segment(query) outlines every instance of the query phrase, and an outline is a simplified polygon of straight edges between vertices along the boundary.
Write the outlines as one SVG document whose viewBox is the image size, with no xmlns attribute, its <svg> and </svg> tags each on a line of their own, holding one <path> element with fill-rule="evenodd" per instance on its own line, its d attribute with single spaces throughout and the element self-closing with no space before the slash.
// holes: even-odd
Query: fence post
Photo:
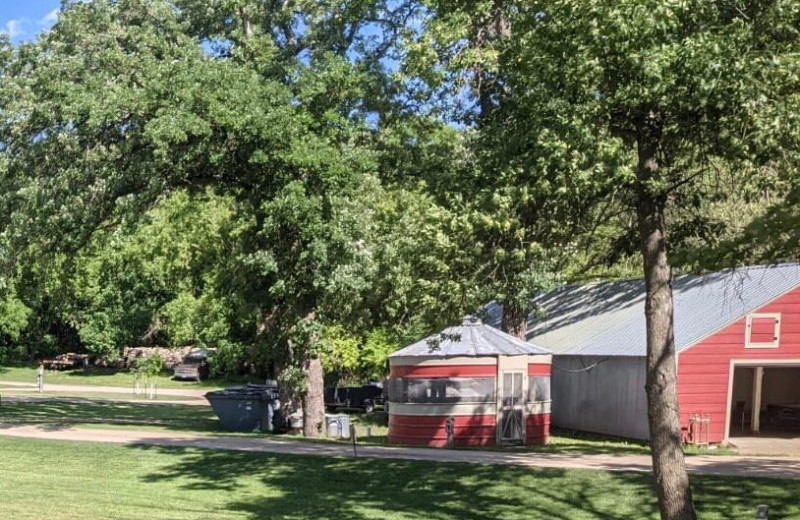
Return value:
<svg viewBox="0 0 800 520">
<path fill-rule="evenodd" d="M 357 451 L 357 433 L 355 424 L 351 423 L 350 422 L 349 429 L 352 441 L 354 458 L 358 458 Z"/>
<path fill-rule="evenodd" d="M 755 520 L 768 520 L 769 518 L 769 507 L 766 505 L 759 505 L 757 507 Z"/>
</svg>

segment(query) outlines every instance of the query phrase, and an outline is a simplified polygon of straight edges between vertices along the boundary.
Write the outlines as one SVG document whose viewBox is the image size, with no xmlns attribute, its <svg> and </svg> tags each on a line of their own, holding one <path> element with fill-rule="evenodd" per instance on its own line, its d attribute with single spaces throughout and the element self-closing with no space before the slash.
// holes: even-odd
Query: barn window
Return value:
<svg viewBox="0 0 800 520">
<path fill-rule="evenodd" d="M 389 380 L 389 401 L 399 403 L 474 403 L 495 402 L 495 379 L 490 377 L 482 378 L 397 378 Z"/>
<path fill-rule="evenodd" d="M 780 314 L 752 314 L 747 316 L 745 346 L 747 348 L 777 348 L 779 343 L 780 329 Z"/>
<path fill-rule="evenodd" d="M 528 395 L 528 402 L 538 402 L 551 400 L 550 387 L 550 376 L 529 376 Z"/>
</svg>

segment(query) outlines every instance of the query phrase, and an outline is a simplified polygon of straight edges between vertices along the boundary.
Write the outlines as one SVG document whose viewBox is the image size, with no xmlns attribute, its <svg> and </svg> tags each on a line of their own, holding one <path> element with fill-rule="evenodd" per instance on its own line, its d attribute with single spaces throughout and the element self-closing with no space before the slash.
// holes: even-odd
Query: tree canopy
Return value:
<svg viewBox="0 0 800 520">
<path fill-rule="evenodd" d="M 0 40 L 0 347 L 0 360 L 78 346 L 108 355 L 135 343 L 218 345 L 223 353 L 218 368 L 279 377 L 302 396 L 308 435 L 320 433 L 322 380 L 359 381 L 384 375 L 386 353 L 494 300 L 505 307 L 503 328 L 524 338 L 533 295 L 564 282 L 623 275 L 644 275 L 648 289 L 648 391 L 657 483 L 664 518 L 694 518 L 679 445 L 672 331 L 671 267 L 693 270 L 796 257 L 800 102 L 800 8 L 795 1 L 514 1 L 362 0 L 340 3 L 233 0 L 98 0 L 65 2 L 57 24 L 34 41 L 15 46 Z"/>
</svg>

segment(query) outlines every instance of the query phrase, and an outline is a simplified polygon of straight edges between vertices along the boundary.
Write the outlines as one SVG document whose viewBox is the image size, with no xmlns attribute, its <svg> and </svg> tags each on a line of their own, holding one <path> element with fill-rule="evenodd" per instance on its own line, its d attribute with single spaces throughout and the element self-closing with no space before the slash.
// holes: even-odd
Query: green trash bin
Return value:
<svg viewBox="0 0 800 520">
<path fill-rule="evenodd" d="M 245 386 L 230 387 L 222 390 L 205 393 L 205 397 L 220 420 L 220 424 L 223 429 L 228 431 L 245 432 L 260 431 L 265 432 L 273 430 L 274 404 L 278 398 L 277 386 L 249 384 Z"/>
</svg>

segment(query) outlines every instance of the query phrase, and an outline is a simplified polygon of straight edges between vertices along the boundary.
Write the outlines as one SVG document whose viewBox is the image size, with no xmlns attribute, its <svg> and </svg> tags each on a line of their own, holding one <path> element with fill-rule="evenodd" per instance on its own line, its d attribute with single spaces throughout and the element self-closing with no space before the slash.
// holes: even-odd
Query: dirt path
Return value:
<svg viewBox="0 0 800 520">
<path fill-rule="evenodd" d="M 129 387 L 78 385 L 52 384 L 45 383 L 44 388 L 44 394 L 46 395 L 48 391 L 59 392 L 94 393 L 117 394 L 132 394 L 132 389 Z M 209 389 L 187 389 L 165 388 L 158 388 L 157 393 L 162 396 L 178 396 L 202 398 Z M 36 383 L 13 382 L 0 380 L 0 387 L 17 388 L 22 388 L 36 390 Z"/>
<path fill-rule="evenodd" d="M 214 436 L 199 436 L 174 433 L 48 427 L 44 426 L 0 426 L 0 435 L 44 439 L 172 446 L 307 455 L 353 457 L 352 446 L 346 444 L 305 442 L 288 439 Z M 453 450 L 399 447 L 386 447 L 358 445 L 358 456 L 372 458 L 514 465 L 525 467 L 650 472 L 651 468 L 650 456 L 637 455 L 579 455 L 528 453 L 516 453 L 470 450 Z M 800 480 L 800 458 L 768 458 L 725 456 L 694 456 L 686 458 L 689 471 L 696 474 L 791 479 Z"/>
</svg>

